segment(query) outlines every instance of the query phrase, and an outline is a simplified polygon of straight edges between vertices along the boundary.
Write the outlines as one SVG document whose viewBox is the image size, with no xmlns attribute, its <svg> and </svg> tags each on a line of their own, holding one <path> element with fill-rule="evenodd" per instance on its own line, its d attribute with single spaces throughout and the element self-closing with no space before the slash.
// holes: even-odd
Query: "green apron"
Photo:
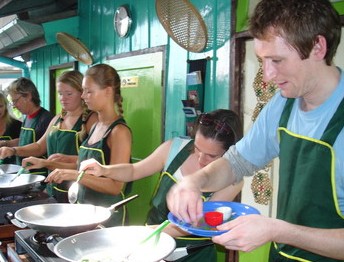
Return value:
<svg viewBox="0 0 344 262">
<path fill-rule="evenodd" d="M 188 144 L 184 146 L 182 150 L 179 152 L 165 171 L 161 173 L 155 192 L 152 199 L 152 207 L 148 213 L 147 224 L 150 225 L 156 225 L 161 223 L 166 220 L 169 212 L 166 201 L 166 196 L 171 187 L 177 182 L 175 178 L 170 174 L 174 174 L 177 170 L 188 157 L 193 148 L 193 139 Z M 175 261 L 179 262 L 183 261 L 194 262 L 209 262 L 216 261 L 216 249 L 214 245 L 210 245 L 202 248 L 197 251 Z M 176 240 L 177 247 L 185 247 L 188 245 L 195 245 L 208 243 L 211 239 L 202 237 L 192 236 L 186 236 L 184 237 L 178 237 L 174 240 Z M 203 195 L 208 198 L 209 194 L 208 193 Z"/>
<path fill-rule="evenodd" d="M 59 153 L 67 155 L 78 155 L 79 147 L 79 138 L 78 133 L 82 127 L 82 117 L 80 117 L 71 130 L 59 129 L 57 125 L 61 122 L 61 118 L 58 119 L 52 128 L 47 138 L 47 152 L 48 156 L 49 156 L 55 153 Z M 47 184 L 46 189 L 49 195 L 54 197 L 59 203 L 68 203 L 68 190 L 73 181 L 63 181 L 62 183 L 58 184 L 55 183 Z"/>
<path fill-rule="evenodd" d="M 291 223 L 309 227 L 320 228 L 344 228 L 344 218 L 341 214 L 337 199 L 335 179 L 335 153 L 333 149 L 333 145 L 338 135 L 341 131 L 344 125 L 344 98 L 320 139 L 320 140 L 302 136 L 287 130 L 287 124 L 294 101 L 294 99 L 288 99 L 281 117 L 279 130 L 280 146 L 280 168 L 277 218 Z M 292 246 L 276 243 L 271 244 L 270 261 L 323 261 L 329 262 L 342 260 L 330 259 Z"/>
<path fill-rule="evenodd" d="M 21 129 L 18 146 L 24 146 L 32 143 L 37 142 L 36 134 L 35 129 L 38 125 L 40 116 L 45 112 L 41 109 L 40 112 L 34 118 L 32 123 L 30 127 L 25 127 L 25 125 L 26 117 L 24 120 Z M 48 172 L 49 171 L 45 168 L 40 168 L 42 169 L 32 169 L 29 173 L 36 174 L 47 176 Z M 16 160 L 18 165 L 21 165 L 22 161 L 24 157 L 20 157 L 18 155 Z M 46 158 L 46 154 L 45 156 L 41 156 L 43 157 Z"/>
<path fill-rule="evenodd" d="M 0 136 L 0 141 L 7 141 L 12 140 L 11 136 Z"/>
<path fill-rule="evenodd" d="M 92 158 L 96 159 L 99 163 L 108 165 L 110 161 L 109 160 L 109 152 L 105 152 L 107 147 L 106 143 L 107 137 L 111 132 L 112 129 L 118 124 L 125 124 L 124 119 L 118 119 L 110 125 L 104 136 L 101 140 L 96 143 L 92 145 L 88 145 L 88 138 L 84 141 L 80 147 L 79 154 L 79 163 L 84 160 Z M 124 199 L 124 193 L 122 192 L 116 196 L 108 194 L 97 192 L 93 190 L 82 185 L 80 185 L 78 195 L 78 202 L 84 204 L 91 204 L 105 207 L 109 207 L 114 204 Z M 118 226 L 124 225 L 126 221 L 126 208 L 127 207 L 123 206 L 111 216 L 109 220 L 103 224 L 105 227 Z M 89 136 L 90 138 L 94 130 L 93 128 Z"/>
<path fill-rule="evenodd" d="M 10 136 L 0 136 L 0 142 L 1 140 L 3 141 L 7 140 L 6 141 L 12 140 L 12 137 Z"/>
<path fill-rule="evenodd" d="M 16 164 L 16 157 L 14 156 L 10 157 L 8 157 L 2 160 L 2 164 Z M 9 141 L 13 139 L 11 136 L 7 136 L 3 135 L 5 136 L 0 136 L 0 141 Z"/>
</svg>

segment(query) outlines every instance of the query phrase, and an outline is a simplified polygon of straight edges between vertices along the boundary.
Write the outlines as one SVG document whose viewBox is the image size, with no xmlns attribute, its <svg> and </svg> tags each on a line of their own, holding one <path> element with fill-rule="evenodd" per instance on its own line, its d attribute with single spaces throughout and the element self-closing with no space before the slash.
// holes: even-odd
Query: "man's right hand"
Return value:
<svg viewBox="0 0 344 262">
<path fill-rule="evenodd" d="M 185 222 L 190 223 L 197 223 L 199 219 L 203 216 L 203 202 L 201 196 L 201 192 L 192 181 L 191 176 L 185 177 L 171 188 L 167 196 L 167 202 L 169 210 L 177 217 Z"/>
</svg>

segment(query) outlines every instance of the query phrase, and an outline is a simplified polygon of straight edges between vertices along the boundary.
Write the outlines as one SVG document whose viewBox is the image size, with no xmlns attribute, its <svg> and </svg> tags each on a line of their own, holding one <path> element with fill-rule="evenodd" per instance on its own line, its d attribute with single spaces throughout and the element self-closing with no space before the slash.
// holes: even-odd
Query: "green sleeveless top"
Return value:
<svg viewBox="0 0 344 262">
<path fill-rule="evenodd" d="M 119 124 L 126 125 L 124 119 L 120 118 L 111 124 L 102 139 L 95 144 L 89 145 L 88 138 L 84 141 L 80 147 L 78 162 L 92 158 L 96 159 L 99 163 L 104 164 L 110 164 L 109 154 L 110 150 L 107 145 L 106 141 L 108 136 L 111 132 L 114 127 Z M 78 202 L 84 204 L 90 204 L 108 207 L 124 199 L 124 193 L 122 192 L 116 196 L 95 191 L 80 184 L 78 195 Z M 117 210 L 104 225 L 105 227 L 113 226 L 117 226 L 124 225 L 126 221 L 126 207 L 124 206 Z M 90 138 L 95 129 L 93 129 L 89 136 Z"/>
</svg>

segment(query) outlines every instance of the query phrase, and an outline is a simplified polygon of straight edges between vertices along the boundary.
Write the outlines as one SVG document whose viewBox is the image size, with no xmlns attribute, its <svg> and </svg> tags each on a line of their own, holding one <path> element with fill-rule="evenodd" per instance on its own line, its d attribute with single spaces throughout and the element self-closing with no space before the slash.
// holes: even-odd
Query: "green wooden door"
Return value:
<svg viewBox="0 0 344 262">
<path fill-rule="evenodd" d="M 162 84 L 163 51 L 154 53 L 143 54 L 105 61 L 117 70 L 121 78 L 121 91 L 123 98 L 123 103 L 124 117 L 132 131 L 133 136 L 132 155 L 133 162 L 138 161 L 146 157 L 157 147 L 162 143 L 163 131 L 164 95 Z M 144 224 L 150 206 L 150 202 L 158 177 L 158 173 L 147 178 L 136 181 L 133 184 L 132 190 L 130 194 L 139 194 L 139 198 L 128 204 L 129 220 L 129 224 Z"/>
</svg>

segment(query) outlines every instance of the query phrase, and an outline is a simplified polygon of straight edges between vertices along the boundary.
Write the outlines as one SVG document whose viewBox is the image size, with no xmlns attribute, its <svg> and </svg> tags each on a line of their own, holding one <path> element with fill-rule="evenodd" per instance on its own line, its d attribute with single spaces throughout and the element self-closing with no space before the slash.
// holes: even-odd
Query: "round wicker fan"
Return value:
<svg viewBox="0 0 344 262">
<path fill-rule="evenodd" d="M 58 32 L 56 35 L 57 41 L 63 48 L 63 49 L 77 60 L 87 65 L 91 65 L 93 63 L 93 59 L 87 47 L 80 41 L 76 38 L 64 32 Z"/>
<path fill-rule="evenodd" d="M 208 38 L 207 29 L 205 23 L 203 19 L 195 7 L 187 0 L 156 0 L 156 11 L 160 22 L 170 37 L 179 45 L 189 51 L 194 52 L 202 52 L 205 48 L 207 44 Z"/>
</svg>

